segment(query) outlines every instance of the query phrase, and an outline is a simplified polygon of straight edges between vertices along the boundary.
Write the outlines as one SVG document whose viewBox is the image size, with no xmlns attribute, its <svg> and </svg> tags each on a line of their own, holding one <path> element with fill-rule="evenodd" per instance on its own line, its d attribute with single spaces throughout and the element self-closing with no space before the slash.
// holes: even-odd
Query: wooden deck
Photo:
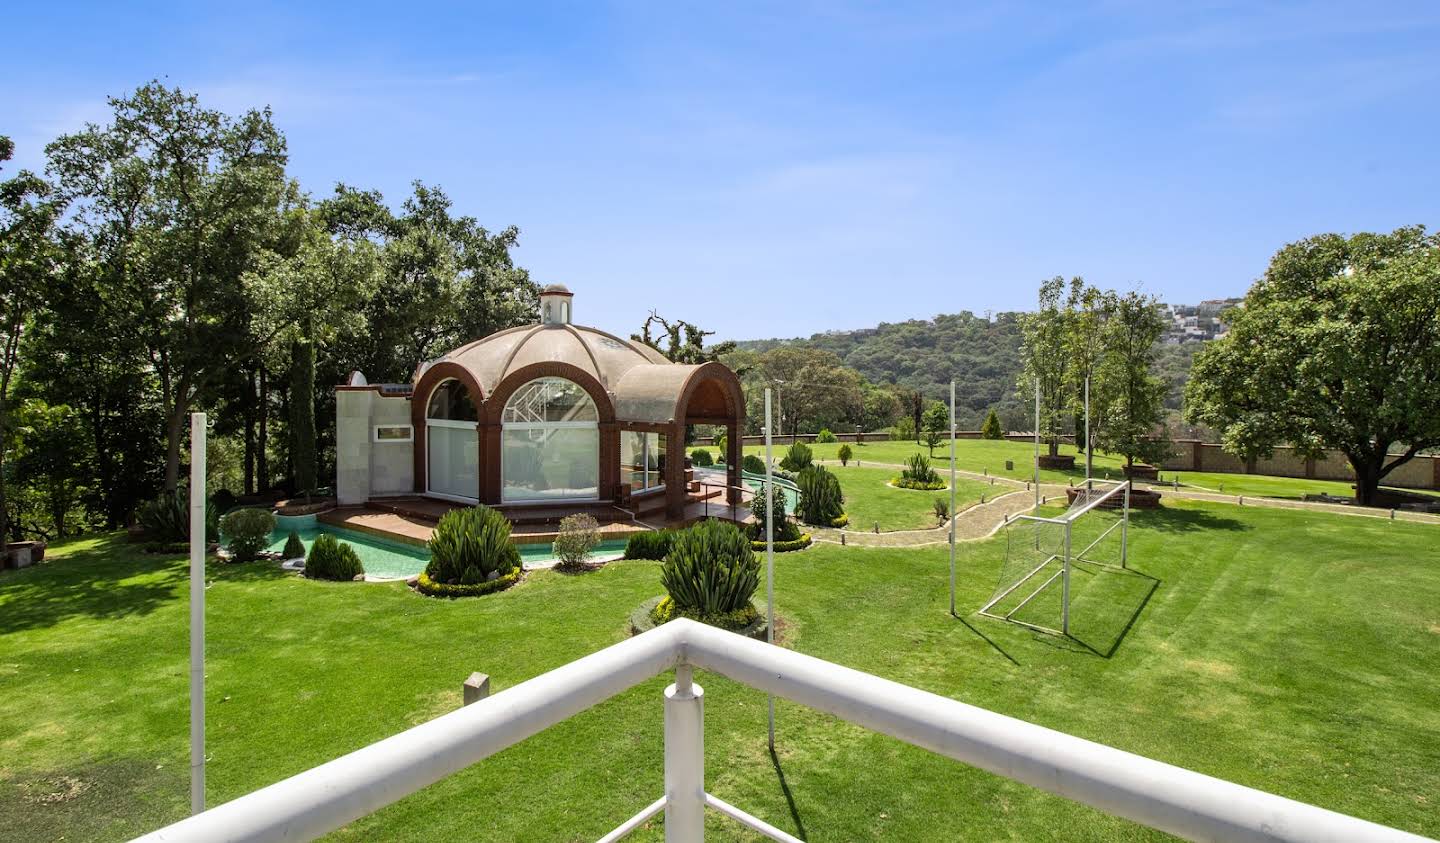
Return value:
<svg viewBox="0 0 1440 843">
<path fill-rule="evenodd" d="M 629 512 L 606 502 L 574 506 L 503 507 L 501 511 L 512 521 L 512 540 L 518 544 L 549 543 L 557 536 L 559 519 L 575 512 L 588 512 L 599 521 L 602 540 L 619 539 L 635 533 L 656 529 L 682 527 L 708 517 L 743 522 L 750 519 L 748 507 L 727 505 L 719 493 L 705 495 L 692 495 L 680 519 L 666 519 L 662 498 Z M 319 514 L 317 518 L 324 523 L 369 534 L 393 541 L 422 546 L 427 543 L 439 519 L 448 512 L 467 505 L 416 496 L 370 500 L 365 506 L 340 507 Z"/>
</svg>

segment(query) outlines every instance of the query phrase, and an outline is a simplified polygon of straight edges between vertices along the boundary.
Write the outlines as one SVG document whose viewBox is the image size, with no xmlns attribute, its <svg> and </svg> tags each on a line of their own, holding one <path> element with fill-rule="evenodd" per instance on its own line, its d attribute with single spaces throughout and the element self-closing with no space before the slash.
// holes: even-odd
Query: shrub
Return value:
<svg viewBox="0 0 1440 843">
<path fill-rule="evenodd" d="M 942 437 L 941 431 L 934 429 L 926 429 L 923 434 L 923 439 L 924 443 L 929 450 L 932 457 L 935 448 L 939 446 L 944 441 Z"/>
<path fill-rule="evenodd" d="M 983 439 L 992 440 L 998 440 L 1003 438 L 1003 433 L 1000 421 L 995 410 L 991 408 L 981 427 L 981 435 Z"/>
<path fill-rule="evenodd" d="M 765 462 L 758 456 L 754 454 L 747 454 L 742 459 L 742 470 L 754 474 L 765 474 Z"/>
<path fill-rule="evenodd" d="M 773 544 L 775 553 L 791 552 L 803 549 L 810 546 L 812 542 L 812 536 L 808 533 L 801 533 L 797 532 L 795 538 L 784 541 L 779 540 L 777 536 Z M 756 541 L 752 541 L 752 550 L 757 553 L 763 553 L 766 549 L 766 543 L 763 539 Z"/>
<path fill-rule="evenodd" d="M 948 501 L 942 498 L 936 498 L 933 502 L 932 508 L 937 520 L 944 521 L 949 518 L 949 505 Z"/>
<path fill-rule="evenodd" d="M 777 542 L 794 540 L 798 535 L 798 528 L 786 517 L 784 492 L 780 487 L 774 486 L 773 496 L 767 500 L 765 487 L 763 485 L 756 492 L 750 503 L 750 509 L 755 519 L 751 534 L 752 538 L 763 543 L 765 536 L 767 519 L 773 519 L 774 527 L 773 539 Z"/>
<path fill-rule="evenodd" d="M 518 582 L 524 571 L 518 567 L 508 574 L 492 580 L 483 580 L 470 584 L 456 583 L 452 584 L 435 582 L 423 571 L 417 579 L 415 586 L 416 590 L 425 595 L 435 597 L 452 598 L 482 596 L 508 588 Z"/>
<path fill-rule="evenodd" d="M 553 543 L 553 553 L 560 560 L 556 567 L 566 570 L 574 570 L 584 568 L 594 548 L 600 541 L 600 531 L 599 524 L 593 516 L 582 512 L 564 517 L 560 522 L 559 531 Z"/>
<path fill-rule="evenodd" d="M 748 605 L 759 583 L 759 563 L 753 552 L 750 541 L 735 524 L 726 521 L 708 520 L 700 522 L 677 534 L 673 545 L 661 569 L 661 581 L 677 610 L 690 611 L 696 619 L 706 620 L 744 609 Z"/>
<path fill-rule="evenodd" d="M 440 519 L 428 544 L 431 554 L 425 573 L 434 584 L 460 584 L 467 568 L 473 565 L 484 580 L 489 581 L 508 575 L 520 567 L 519 549 L 510 541 L 511 526 L 509 521 L 496 510 L 480 505 L 470 508 L 451 510 Z"/>
<path fill-rule="evenodd" d="M 150 541 L 169 543 L 188 541 L 190 536 L 189 523 L 189 489 L 182 485 L 173 493 L 162 492 L 158 497 L 141 505 L 137 511 L 137 520 Z M 218 518 L 214 506 L 207 506 L 206 519 L 206 541 L 215 541 L 218 537 Z"/>
<path fill-rule="evenodd" d="M 659 530 L 632 534 L 629 538 L 623 555 L 625 559 L 636 559 L 663 560 L 669 552 L 674 540 L 675 531 L 669 530 Z"/>
<path fill-rule="evenodd" d="M 218 514 L 223 515 L 235 507 L 238 502 L 234 493 L 227 489 L 222 488 L 211 495 L 210 500 L 210 505 L 215 509 Z"/>
<path fill-rule="evenodd" d="M 826 444 L 835 443 L 837 439 L 833 432 L 827 428 L 822 428 L 819 432 L 814 440 L 816 444 Z"/>
<path fill-rule="evenodd" d="M 803 443 L 796 442 L 790 446 L 780 464 L 781 468 L 793 472 L 799 472 L 813 464 L 813 454 L 810 448 Z"/>
<path fill-rule="evenodd" d="M 229 538 L 229 548 L 233 560 L 243 562 L 255 559 L 269 544 L 270 536 L 275 526 L 275 517 L 268 511 L 256 508 L 244 508 L 231 511 L 220 520 L 221 534 Z"/>
<path fill-rule="evenodd" d="M 722 433 L 714 436 L 714 443 L 717 453 L 715 460 L 718 464 L 726 462 L 726 456 L 728 449 L 728 438 L 726 434 Z"/>
<path fill-rule="evenodd" d="M 282 554 L 285 559 L 289 559 L 304 558 L 306 554 L 304 546 L 298 532 L 292 530 L 289 534 Z"/>
<path fill-rule="evenodd" d="M 333 535 L 321 533 L 313 542 L 305 566 L 304 573 L 307 578 L 340 581 L 352 581 L 356 576 L 364 574 L 364 568 L 354 548 L 350 544 L 339 542 Z"/>
<path fill-rule="evenodd" d="M 657 625 L 663 624 L 678 617 L 687 617 L 732 631 L 744 630 L 760 620 L 760 613 L 753 603 L 747 603 L 739 609 L 721 614 L 705 615 L 681 608 L 667 595 L 650 611 L 650 619 Z"/>
<path fill-rule="evenodd" d="M 797 477 L 797 484 L 800 490 L 796 511 L 797 516 L 806 524 L 828 525 L 843 514 L 843 496 L 838 478 L 822 466 L 812 466 L 800 472 Z"/>
<path fill-rule="evenodd" d="M 701 448 L 693 449 L 690 455 L 692 464 L 699 467 L 707 467 L 713 465 L 713 460 L 709 451 Z"/>
<path fill-rule="evenodd" d="M 839 447 L 837 454 L 838 457 L 842 463 L 842 466 L 848 465 L 848 461 L 853 457 L 853 451 L 848 444 L 844 444 Z"/>
<path fill-rule="evenodd" d="M 908 459 L 900 477 L 891 482 L 899 488 L 932 491 L 945 488 L 946 483 L 931 466 L 927 457 L 917 453 Z"/>
<path fill-rule="evenodd" d="M 913 418 L 909 417 L 902 417 L 892 426 L 891 431 L 892 439 L 899 441 L 913 440 L 916 435 L 916 430 Z"/>
</svg>

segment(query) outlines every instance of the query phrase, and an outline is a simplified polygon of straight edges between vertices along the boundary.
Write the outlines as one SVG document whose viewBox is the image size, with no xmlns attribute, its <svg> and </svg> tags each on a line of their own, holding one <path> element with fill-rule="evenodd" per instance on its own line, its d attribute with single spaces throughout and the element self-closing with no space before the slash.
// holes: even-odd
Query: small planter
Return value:
<svg viewBox="0 0 1440 843">
<path fill-rule="evenodd" d="M 664 594 L 647 600 L 630 615 L 629 623 L 631 636 L 641 634 L 657 627 L 650 613 L 664 598 Z M 756 640 L 765 640 L 768 627 L 767 623 L 768 605 L 764 600 L 755 599 L 751 602 L 759 614 L 759 618 L 753 623 L 742 630 L 726 630 Z M 777 617 L 777 630 L 781 627 Z"/>
<path fill-rule="evenodd" d="M 5 567 L 22 568 L 28 567 L 43 557 L 43 544 L 35 541 L 9 542 L 6 547 Z M 41 546 L 38 557 L 35 551 L 37 545 Z"/>
<path fill-rule="evenodd" d="M 1047 454 L 1043 454 L 1038 457 L 1038 464 L 1041 469 L 1048 470 L 1070 470 L 1074 468 L 1076 459 L 1074 455 L 1061 455 L 1051 456 Z"/>
<path fill-rule="evenodd" d="M 1138 463 L 1124 467 L 1124 475 L 1129 479 L 1135 480 L 1156 481 L 1158 478 L 1159 468 L 1156 466 Z"/>
</svg>

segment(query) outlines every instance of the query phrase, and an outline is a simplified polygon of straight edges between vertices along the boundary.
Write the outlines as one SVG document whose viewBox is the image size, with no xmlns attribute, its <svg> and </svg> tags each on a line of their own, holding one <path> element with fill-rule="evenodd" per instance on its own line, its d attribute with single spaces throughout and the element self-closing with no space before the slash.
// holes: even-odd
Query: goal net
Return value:
<svg viewBox="0 0 1440 843">
<path fill-rule="evenodd" d="M 1073 499 L 1064 513 L 1057 516 L 1019 515 L 1006 523 L 1006 552 L 995 589 L 980 614 L 1054 634 L 1069 634 L 1070 612 L 1073 604 L 1072 573 L 1098 566 L 1125 569 L 1126 561 L 1129 497 L 1129 481 L 1090 481 L 1073 492 Z"/>
</svg>

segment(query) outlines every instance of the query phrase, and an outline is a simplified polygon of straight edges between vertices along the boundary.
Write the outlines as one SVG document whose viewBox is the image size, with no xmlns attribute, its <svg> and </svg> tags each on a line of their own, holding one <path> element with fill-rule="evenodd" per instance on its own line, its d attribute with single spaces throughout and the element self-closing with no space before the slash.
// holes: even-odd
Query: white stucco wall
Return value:
<svg viewBox="0 0 1440 843">
<path fill-rule="evenodd" d="M 370 450 L 370 495 L 413 493 L 414 471 L 414 441 L 409 442 L 372 442 Z M 409 425 L 411 421 L 411 401 L 407 398 L 381 396 L 375 393 L 371 405 L 371 425 Z"/>
<path fill-rule="evenodd" d="M 370 496 L 371 403 L 377 394 L 370 390 L 343 390 L 336 391 L 336 457 L 337 469 L 336 488 L 337 500 L 342 505 L 363 504 Z"/>
</svg>

